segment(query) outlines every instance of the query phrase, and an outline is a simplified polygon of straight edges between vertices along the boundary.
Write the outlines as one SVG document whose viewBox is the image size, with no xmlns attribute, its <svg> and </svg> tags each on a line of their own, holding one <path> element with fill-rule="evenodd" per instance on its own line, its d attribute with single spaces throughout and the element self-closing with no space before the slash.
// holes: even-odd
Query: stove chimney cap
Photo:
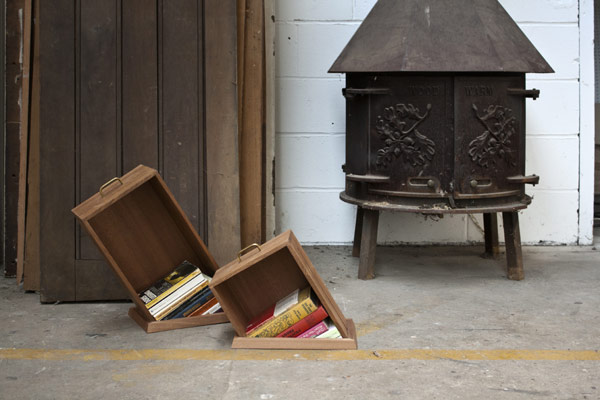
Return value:
<svg viewBox="0 0 600 400">
<path fill-rule="evenodd" d="M 554 71 L 500 4 L 495 0 L 379 0 L 371 11 L 330 69 L 330 73 L 375 72 L 504 72 L 527 73 L 549 73 Z"/>
</svg>

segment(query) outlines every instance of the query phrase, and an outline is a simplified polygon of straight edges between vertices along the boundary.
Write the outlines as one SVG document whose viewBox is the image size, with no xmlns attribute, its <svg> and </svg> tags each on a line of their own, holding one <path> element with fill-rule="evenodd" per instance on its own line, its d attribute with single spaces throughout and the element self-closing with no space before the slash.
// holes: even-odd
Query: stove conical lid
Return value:
<svg viewBox="0 0 600 400">
<path fill-rule="evenodd" d="M 379 0 L 328 72 L 340 73 L 344 72 L 493 72 L 546 73 L 554 71 L 500 4 L 495 0 Z"/>
</svg>

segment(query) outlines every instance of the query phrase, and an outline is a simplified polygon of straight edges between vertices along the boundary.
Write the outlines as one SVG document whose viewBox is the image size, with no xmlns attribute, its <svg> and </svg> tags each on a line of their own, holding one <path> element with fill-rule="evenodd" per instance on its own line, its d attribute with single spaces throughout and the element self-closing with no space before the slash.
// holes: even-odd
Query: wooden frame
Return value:
<svg viewBox="0 0 600 400">
<path fill-rule="evenodd" d="M 215 274 L 210 286 L 228 317 L 237 334 L 233 341 L 232 348 L 271 349 L 357 349 L 356 331 L 352 320 L 346 319 L 299 243 L 291 231 L 287 231 L 264 244 L 255 250 L 219 269 Z M 249 321 L 282 298 L 296 289 L 305 287 L 309 284 L 342 336 L 342 339 L 331 339 L 261 338 L 246 338 L 245 329 Z"/>
<path fill-rule="evenodd" d="M 184 318 L 162 321 L 156 321 L 139 297 L 139 293 L 171 272 L 173 268 L 186 259 L 199 267 L 203 273 L 211 276 L 217 271 L 218 266 L 189 220 L 156 170 L 140 165 L 122 177 L 113 179 L 101 187 L 99 192 L 72 210 L 98 247 L 121 282 L 135 305 L 129 312 L 129 316 L 148 333 L 217 323 L 228 322 L 225 314 Z"/>
</svg>

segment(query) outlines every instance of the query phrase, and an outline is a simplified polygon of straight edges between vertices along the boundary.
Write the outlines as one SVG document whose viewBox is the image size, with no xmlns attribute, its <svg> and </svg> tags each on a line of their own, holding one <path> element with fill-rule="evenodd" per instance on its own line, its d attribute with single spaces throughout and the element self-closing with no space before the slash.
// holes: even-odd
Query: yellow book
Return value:
<svg viewBox="0 0 600 400">
<path fill-rule="evenodd" d="M 275 308 L 273 317 L 247 334 L 248 337 L 274 337 L 307 316 L 318 308 L 319 302 L 309 286 L 301 291 L 296 291 L 289 300 L 290 307 L 284 307 L 284 311 L 280 312 Z M 280 306 L 279 301 L 277 306 Z"/>
<path fill-rule="evenodd" d="M 195 270 L 183 278 L 184 279 L 179 280 L 169 288 L 153 299 L 149 302 L 144 305 L 149 309 L 158 303 L 179 288 L 202 272 L 197 268 Z M 167 278 L 164 279 L 167 280 Z"/>
<path fill-rule="evenodd" d="M 188 300 L 207 286 L 208 286 L 209 282 L 207 279 L 203 283 L 189 291 L 189 292 L 182 296 L 175 302 L 156 314 L 155 317 L 156 320 L 161 320 L 173 311 L 182 304 Z"/>
</svg>

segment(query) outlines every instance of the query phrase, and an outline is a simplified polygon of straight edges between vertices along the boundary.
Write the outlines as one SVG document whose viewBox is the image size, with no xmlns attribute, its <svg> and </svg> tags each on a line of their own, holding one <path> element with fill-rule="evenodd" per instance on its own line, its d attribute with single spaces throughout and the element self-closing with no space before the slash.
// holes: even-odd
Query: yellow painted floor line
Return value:
<svg viewBox="0 0 600 400">
<path fill-rule="evenodd" d="M 488 361 L 515 360 L 520 361 L 600 361 L 600 350 L 594 350 L 469 350 L 417 349 L 359 350 L 340 351 L 334 350 L 201 350 L 185 349 L 142 349 L 138 350 L 124 349 L 119 350 L 99 349 L 34 349 L 0 348 L 0 359 L 9 360 L 85 361 L 123 361 L 164 360 L 175 361 L 184 360 L 209 361 L 222 360 L 245 361 L 262 361 L 285 360 L 310 361 L 318 360 L 325 361 L 397 360 L 447 360 Z"/>
</svg>

